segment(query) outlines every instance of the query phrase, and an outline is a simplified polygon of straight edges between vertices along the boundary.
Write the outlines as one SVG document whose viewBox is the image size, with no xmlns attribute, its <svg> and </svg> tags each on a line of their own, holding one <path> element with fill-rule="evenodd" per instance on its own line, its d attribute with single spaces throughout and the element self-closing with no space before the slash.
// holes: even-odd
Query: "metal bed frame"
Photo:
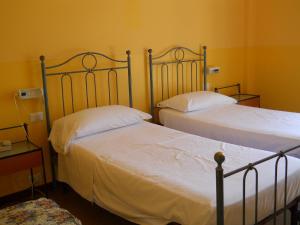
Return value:
<svg viewBox="0 0 300 225">
<path fill-rule="evenodd" d="M 300 196 L 290 203 L 287 203 L 287 181 L 288 159 L 286 155 L 287 153 L 297 149 L 300 147 L 300 145 L 283 151 L 247 165 L 225 174 L 222 165 L 225 159 L 225 157 L 222 152 L 217 152 L 214 158 L 217 163 L 216 172 L 216 212 L 217 225 L 224 225 L 224 179 L 238 173 L 244 172 L 242 188 L 243 187 L 242 205 L 243 209 L 243 220 L 241 224 L 246 225 L 246 179 L 249 172 L 253 170 L 256 180 L 255 187 L 256 191 L 255 196 L 255 213 L 254 217 L 255 225 L 259 224 L 260 225 L 273 220 L 273 224 L 276 225 L 276 219 L 278 214 L 283 213 L 284 225 L 286 225 L 287 215 L 285 210 L 289 209 L 291 213 L 291 225 L 297 225 L 298 209 L 298 203 L 300 199 Z M 201 79 L 198 79 L 199 76 L 198 71 L 198 65 L 196 62 L 203 66 L 203 90 L 207 90 L 207 74 L 206 67 L 207 63 L 206 46 L 202 46 L 202 53 L 197 53 L 190 49 L 183 47 L 177 47 L 169 49 L 160 55 L 155 57 L 152 56 L 152 49 L 148 49 L 149 57 L 150 85 L 151 113 L 153 117 L 156 103 L 156 99 L 154 95 L 155 90 L 160 94 L 161 100 L 164 100 L 165 94 L 164 87 L 167 87 L 167 97 L 169 98 L 180 93 L 180 88 L 178 84 L 180 71 L 179 67 L 181 66 L 181 93 L 191 92 L 199 90 Z M 275 168 L 274 195 L 274 199 L 273 214 L 272 214 L 260 221 L 258 221 L 258 179 L 259 173 L 255 166 L 260 164 L 276 158 Z M 277 204 L 277 180 L 278 164 L 280 159 L 284 159 L 285 165 L 285 175 L 284 206 L 282 209 L 278 209 Z M 170 94 L 170 88 L 169 65 L 173 64 L 176 64 L 175 75 L 171 74 L 175 78 L 177 86 L 175 93 Z M 191 67 L 190 72 L 190 90 L 184 87 L 184 76 L 188 77 L 188 73 L 184 75 L 184 71 L 183 67 L 184 63 Z M 154 88 L 154 66 L 159 67 L 157 77 L 161 79 L 161 91 L 158 86 L 157 89 Z M 188 52 L 196 58 L 189 59 L 185 59 L 185 53 Z M 162 60 L 164 57 L 173 53 L 173 59 Z M 193 66 L 195 66 L 195 75 L 193 72 Z M 177 55 L 181 51 L 181 57 Z M 194 75 L 197 79 L 191 79 Z M 196 85 L 192 82 L 196 81 Z M 192 89 L 194 85 L 196 88 Z M 167 79 L 165 80 L 165 75 Z"/>
<path fill-rule="evenodd" d="M 161 100 L 164 100 L 165 95 L 169 98 L 175 95 L 188 92 L 197 91 L 201 89 L 201 67 L 203 74 L 203 90 L 207 90 L 207 73 L 206 69 L 207 65 L 206 46 L 202 46 L 202 51 L 198 53 L 188 48 L 184 47 L 176 47 L 172 48 L 157 56 L 152 56 L 152 49 L 148 49 L 149 57 L 150 85 L 150 89 L 151 107 L 150 109 L 152 117 L 154 118 L 154 112 L 156 101 L 156 97 L 154 93 L 154 71 L 155 67 L 161 72 L 157 74 L 158 80 L 160 77 L 161 87 Z M 176 66 L 175 73 L 171 73 L 171 68 L 174 64 Z M 176 91 L 174 94 L 173 88 L 174 80 L 176 85 Z M 190 69 L 190 74 L 184 71 L 188 66 Z M 188 82 L 188 77 L 189 75 L 190 82 Z M 165 86 L 167 89 L 163 90 Z"/>
<path fill-rule="evenodd" d="M 299 145 L 292 148 L 285 150 L 262 159 L 255 162 L 250 163 L 247 165 L 226 173 L 225 174 L 223 169 L 222 164 L 225 160 L 225 155 L 221 152 L 217 152 L 214 157 L 215 161 L 217 162 L 216 173 L 216 183 L 217 219 L 217 225 L 224 225 L 224 179 L 231 176 L 241 172 L 244 172 L 242 185 L 243 189 L 242 206 L 243 204 L 243 219 L 242 224 L 245 225 L 246 223 L 246 182 L 247 176 L 250 171 L 253 171 L 255 175 L 255 193 L 254 218 L 255 224 L 265 224 L 273 219 L 273 224 L 276 225 L 277 214 L 283 213 L 283 224 L 286 225 L 287 223 L 287 209 L 289 209 L 291 213 L 291 225 L 297 225 L 298 217 L 298 203 L 300 199 L 300 195 L 290 203 L 287 203 L 287 189 L 288 167 L 288 159 L 286 155 L 288 153 L 299 148 Z M 276 158 L 275 166 L 274 195 L 273 214 L 267 217 L 260 221 L 258 221 L 258 179 L 259 173 L 255 166 L 256 166 L 270 160 L 274 159 Z M 277 208 L 277 188 L 278 168 L 278 164 L 281 159 L 284 159 L 284 170 L 285 174 L 284 181 L 284 206 L 281 210 Z"/>
<path fill-rule="evenodd" d="M 127 60 L 120 60 L 112 58 L 104 54 L 96 52 L 85 52 L 74 55 L 62 63 L 50 66 L 46 66 L 45 59 L 43 55 L 40 58 L 42 76 L 44 100 L 46 120 L 47 129 L 47 133 L 49 136 L 51 129 L 51 121 L 49 108 L 49 104 L 47 82 L 47 78 L 51 77 L 55 77 L 56 79 L 60 79 L 61 105 L 64 117 L 67 113 L 68 106 L 67 108 L 66 102 L 68 99 L 65 94 L 68 89 L 66 86 L 68 81 L 71 106 L 71 113 L 76 112 L 74 101 L 74 93 L 76 89 L 73 84 L 73 76 L 83 76 L 82 79 L 84 91 L 85 99 L 85 108 L 100 106 L 98 95 L 100 90 L 97 85 L 97 77 L 107 75 L 107 81 L 108 93 L 109 99 L 107 105 L 113 104 L 112 99 L 112 82 L 115 82 L 115 90 L 116 99 L 115 103 L 119 105 L 118 71 L 123 70 L 127 70 L 128 88 L 128 94 L 129 106 L 133 107 L 132 94 L 131 71 L 131 64 L 130 51 L 126 50 Z M 55 168 L 57 155 L 50 143 L 50 152 L 51 168 L 53 183 L 54 189 L 56 185 L 56 172 Z M 64 66 L 72 64 L 76 59 L 81 60 L 81 65 L 78 67 L 76 63 L 76 69 L 69 70 Z M 105 60 L 110 66 L 106 67 L 105 65 L 101 66 L 98 65 L 100 60 Z M 95 95 L 92 102 L 90 98 L 91 94 Z M 93 62 L 91 65 L 87 63 L 88 59 Z M 90 85 L 90 79 L 92 79 L 92 85 Z M 60 106 L 58 102 L 56 106 Z M 100 72 L 106 72 L 104 74 Z"/>
<path fill-rule="evenodd" d="M 243 183 L 243 219 L 242 224 L 244 225 L 246 220 L 246 214 L 245 210 L 246 202 L 245 191 L 247 174 L 251 171 L 255 171 L 256 181 L 255 185 L 256 189 L 255 214 L 255 224 L 263 224 L 273 219 L 273 224 L 276 225 L 276 215 L 280 213 L 284 213 L 284 224 L 286 224 L 286 211 L 288 208 L 291 212 L 291 225 L 297 225 L 297 209 L 299 197 L 289 204 L 287 202 L 287 176 L 288 160 L 286 153 L 290 152 L 300 147 L 300 146 L 295 147 L 275 154 L 225 174 L 222 165 L 225 159 L 223 153 L 219 152 L 215 154 L 215 160 L 218 164 L 216 168 L 216 191 L 217 207 L 216 211 L 217 225 L 224 225 L 224 179 L 240 172 L 244 172 Z M 101 53 L 93 52 L 86 52 L 75 55 L 62 63 L 52 66 L 45 66 L 45 56 L 40 56 L 42 73 L 45 109 L 48 135 L 51 129 L 51 124 L 49 108 L 47 81 L 47 77 L 55 77 L 60 80 L 61 100 L 61 105 L 63 109 L 63 115 L 66 115 L 66 108 L 64 91 L 66 90 L 64 81 L 68 81 L 70 86 L 71 102 L 72 113 L 76 111 L 74 103 L 74 93 L 75 89 L 72 78 L 73 75 L 82 75 L 84 84 L 86 101 L 86 108 L 98 106 L 97 92 L 99 91 L 96 81 L 98 75 L 104 75 L 96 72 L 106 72 L 109 98 L 108 104 L 112 104 L 111 97 L 111 83 L 115 77 L 116 86 L 117 104 L 119 104 L 118 91 L 118 70 L 127 70 L 128 84 L 128 90 L 129 106 L 132 107 L 132 95 L 130 55 L 130 51 L 127 51 L 127 60 L 117 60 L 109 57 Z M 189 49 L 182 47 L 177 47 L 169 50 L 165 53 L 157 57 L 152 57 L 152 50 L 149 48 L 149 55 L 151 87 L 151 113 L 154 105 L 153 76 L 153 66 L 157 65 L 161 67 L 161 72 L 165 69 L 168 71 L 168 64 L 176 64 L 177 92 L 179 94 L 179 87 L 178 83 L 179 75 L 179 66 L 183 70 L 183 63 L 190 63 L 190 66 L 196 70 L 196 79 L 191 79 L 191 91 L 193 88 L 193 80 L 201 80 L 197 78 L 198 71 L 197 62 L 203 62 L 204 68 L 206 68 L 206 47 L 203 47 L 203 53 L 197 53 Z M 276 158 L 275 168 L 274 195 L 274 213 L 261 221 L 257 222 L 258 216 L 257 208 L 258 198 L 258 171 L 255 167 L 260 164 L 270 160 Z M 283 158 L 285 162 L 285 176 L 284 207 L 281 209 L 277 209 L 277 180 L 278 162 Z M 81 68 L 74 70 L 53 71 L 51 70 L 58 69 L 77 58 L 81 59 Z M 50 144 L 51 163 L 53 182 L 55 187 L 56 176 L 55 165 L 56 154 L 53 150 Z M 108 67 L 97 67 L 98 62 L 97 57 L 101 57 L 106 59 L 115 64 L 122 64 Z M 175 52 L 175 60 L 164 62 L 153 62 L 165 56 L 171 52 Z M 90 99 L 88 80 L 89 75 L 94 82 L 92 86 L 95 98 L 93 106 Z M 184 59 L 184 50 L 198 56 L 197 59 Z M 85 62 L 86 57 L 91 57 L 95 63 L 89 67 Z M 181 92 L 185 92 L 185 88 L 182 82 Z M 204 79 L 206 82 L 206 71 L 203 69 Z M 179 51 L 182 53 L 181 58 L 177 55 Z M 168 82 L 169 73 L 167 71 L 167 78 Z M 162 82 L 165 82 L 162 74 Z M 168 96 L 169 94 L 169 82 L 168 84 Z M 191 77 L 193 77 L 193 73 L 190 73 Z M 184 76 L 182 72 L 182 81 Z M 195 89 L 198 90 L 198 84 Z M 164 97 L 164 91 L 161 96 Z"/>
</svg>

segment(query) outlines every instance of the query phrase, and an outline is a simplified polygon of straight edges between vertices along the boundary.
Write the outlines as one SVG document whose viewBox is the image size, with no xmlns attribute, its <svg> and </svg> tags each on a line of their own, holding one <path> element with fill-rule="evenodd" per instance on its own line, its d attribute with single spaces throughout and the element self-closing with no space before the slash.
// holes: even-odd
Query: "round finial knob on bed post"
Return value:
<svg viewBox="0 0 300 225">
<path fill-rule="evenodd" d="M 152 49 L 148 49 L 148 52 L 151 56 L 152 52 Z"/>
<path fill-rule="evenodd" d="M 45 60 L 45 56 L 43 55 L 40 56 L 40 61 L 44 61 Z"/>
<path fill-rule="evenodd" d="M 221 166 L 224 161 L 225 161 L 225 157 L 223 152 L 217 152 L 216 154 L 215 152 L 214 159 L 218 164 L 218 166 Z"/>
<path fill-rule="evenodd" d="M 224 175 L 223 171 L 222 164 L 225 160 L 225 157 L 223 152 L 218 152 L 214 154 L 214 159 L 218 164 L 218 166 L 216 168 L 216 198 L 217 222 L 218 225 L 220 224 L 224 224 Z"/>
<path fill-rule="evenodd" d="M 130 55 L 131 53 L 130 49 L 129 51 L 128 49 L 126 52 L 127 55 Z"/>
</svg>

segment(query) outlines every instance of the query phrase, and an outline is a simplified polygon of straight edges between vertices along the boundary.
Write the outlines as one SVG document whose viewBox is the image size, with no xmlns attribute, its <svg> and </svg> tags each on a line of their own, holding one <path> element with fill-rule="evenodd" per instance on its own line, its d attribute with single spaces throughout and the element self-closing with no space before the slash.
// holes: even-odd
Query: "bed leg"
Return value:
<svg viewBox="0 0 300 225">
<path fill-rule="evenodd" d="M 62 185 L 62 190 L 63 194 L 66 194 L 70 192 L 70 187 L 65 183 L 60 184 Z"/>
<path fill-rule="evenodd" d="M 298 203 L 297 201 L 294 205 L 289 208 L 291 215 L 291 225 L 297 225 L 298 215 Z"/>
</svg>

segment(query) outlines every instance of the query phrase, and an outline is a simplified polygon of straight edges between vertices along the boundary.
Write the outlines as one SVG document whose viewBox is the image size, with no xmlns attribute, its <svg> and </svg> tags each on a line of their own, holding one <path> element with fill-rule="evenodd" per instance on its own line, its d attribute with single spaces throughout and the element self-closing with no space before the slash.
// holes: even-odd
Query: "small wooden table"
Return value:
<svg viewBox="0 0 300 225">
<path fill-rule="evenodd" d="M 220 90 L 232 88 L 236 88 L 237 90 L 237 94 L 229 95 L 231 97 L 237 100 L 238 104 L 243 105 L 255 107 L 260 107 L 260 95 L 249 94 L 245 94 L 241 93 L 241 86 L 238 82 L 237 84 L 227 86 L 216 88 L 215 87 L 215 92 L 219 93 L 220 91 Z"/>
<path fill-rule="evenodd" d="M 0 152 L 0 176 L 12 174 L 16 172 L 26 170 L 30 170 L 32 197 L 34 197 L 35 188 L 34 183 L 33 167 L 41 167 L 43 177 L 43 181 L 45 186 L 45 194 L 47 197 L 46 179 L 45 166 L 43 152 L 42 148 L 34 144 L 27 139 L 19 142 L 12 143 L 11 150 L 3 151 Z M 5 127 L 0 130 L 6 129 Z"/>
</svg>

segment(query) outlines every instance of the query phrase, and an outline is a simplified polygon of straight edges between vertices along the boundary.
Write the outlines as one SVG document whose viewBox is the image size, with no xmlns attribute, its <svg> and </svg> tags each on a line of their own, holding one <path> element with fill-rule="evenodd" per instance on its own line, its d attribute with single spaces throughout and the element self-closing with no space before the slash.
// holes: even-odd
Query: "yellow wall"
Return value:
<svg viewBox="0 0 300 225">
<path fill-rule="evenodd" d="M 32 0 L 0 1 L 0 27 L 1 31 L 0 52 L 0 127 L 16 123 L 18 114 L 13 103 L 13 94 L 18 88 L 35 87 L 41 87 L 41 77 L 38 56 L 44 54 L 49 59 L 55 59 L 69 56 L 80 51 L 98 51 L 109 54 L 114 54 L 120 57 L 125 57 L 125 50 L 130 49 L 132 53 L 132 62 L 134 107 L 144 110 L 148 110 L 147 75 L 145 68 L 145 49 L 153 48 L 154 52 L 176 45 L 182 45 L 195 49 L 199 49 L 201 44 L 208 45 L 208 64 L 220 66 L 222 71 L 219 75 L 210 78 L 211 87 L 236 82 L 244 82 L 246 67 L 245 2 L 240 0 L 132 0 L 54 0 L 48 1 Z M 23 188 L 28 185 L 28 178 L 23 176 L 9 176 L 0 178 L 0 196 Z M 31 129 L 33 139 L 40 144 L 46 145 L 46 132 L 43 124 L 34 124 Z M 41 110 L 41 101 L 31 100 L 22 103 L 23 119 L 27 118 L 28 112 Z"/>
<path fill-rule="evenodd" d="M 248 25 L 247 43 L 249 47 L 247 50 L 247 86 L 249 92 L 255 92 L 261 94 L 262 98 L 262 106 L 269 108 L 292 111 L 300 112 L 300 103 L 299 99 L 300 93 L 300 61 L 299 57 L 300 45 L 300 1 L 296 0 L 263 0 L 247 1 L 248 17 L 247 23 Z"/>
</svg>

